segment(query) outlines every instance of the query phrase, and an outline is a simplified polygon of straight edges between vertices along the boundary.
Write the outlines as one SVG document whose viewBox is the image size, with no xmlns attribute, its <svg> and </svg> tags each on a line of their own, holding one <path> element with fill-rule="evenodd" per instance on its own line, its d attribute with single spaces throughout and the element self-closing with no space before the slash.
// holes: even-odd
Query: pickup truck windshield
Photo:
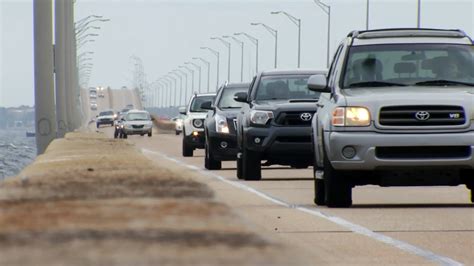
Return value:
<svg viewBox="0 0 474 266">
<path fill-rule="evenodd" d="M 356 46 L 350 49 L 349 56 L 346 64 L 343 88 L 382 87 L 407 86 L 474 86 L 474 46 L 470 45 L 444 44 L 395 44 L 393 45 L 378 45 Z"/>
<path fill-rule="evenodd" d="M 114 112 L 112 111 L 103 111 L 105 112 L 101 112 L 100 111 L 99 116 L 109 116 L 114 115 Z"/>
<path fill-rule="evenodd" d="M 234 99 L 234 95 L 239 92 L 246 92 L 248 91 L 248 87 L 228 87 L 227 89 L 226 87 L 222 93 L 217 106 L 222 109 L 231 108 L 241 108 L 244 104 L 245 103 L 237 102 Z"/>
<path fill-rule="evenodd" d="M 279 100 L 302 99 L 315 99 L 319 98 L 319 93 L 308 90 L 307 83 L 309 75 L 290 75 L 286 76 L 266 76 L 262 77 L 259 83 L 256 94 L 256 100 Z"/>
</svg>

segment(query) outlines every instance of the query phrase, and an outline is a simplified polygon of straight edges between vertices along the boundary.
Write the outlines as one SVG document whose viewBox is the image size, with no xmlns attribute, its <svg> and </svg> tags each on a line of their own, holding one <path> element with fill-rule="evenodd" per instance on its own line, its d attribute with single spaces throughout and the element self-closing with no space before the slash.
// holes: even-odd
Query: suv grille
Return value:
<svg viewBox="0 0 474 266">
<path fill-rule="evenodd" d="M 314 117 L 314 112 L 303 112 L 299 111 L 301 112 L 281 112 L 275 121 L 276 124 L 286 126 L 311 126 L 311 122 L 313 115 Z"/>
<path fill-rule="evenodd" d="M 465 122 L 465 113 L 463 108 L 458 106 L 394 106 L 390 107 L 383 107 L 380 112 L 379 121 L 380 125 L 389 126 L 446 126 L 463 125 Z"/>
<path fill-rule="evenodd" d="M 413 146 L 409 147 L 376 147 L 376 156 L 381 159 L 436 159 L 459 158 L 468 158 L 471 154 L 471 148 L 468 146 Z"/>
</svg>

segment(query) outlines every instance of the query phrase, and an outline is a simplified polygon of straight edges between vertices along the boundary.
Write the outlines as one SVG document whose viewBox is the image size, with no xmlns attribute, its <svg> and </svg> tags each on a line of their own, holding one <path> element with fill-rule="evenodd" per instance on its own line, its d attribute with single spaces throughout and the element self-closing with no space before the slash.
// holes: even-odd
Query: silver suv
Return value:
<svg viewBox="0 0 474 266">
<path fill-rule="evenodd" d="M 349 207 L 352 203 L 352 188 L 357 185 L 404 186 L 437 185 L 455 186 L 465 184 L 471 191 L 471 199 L 473 203 L 474 174 L 474 48 L 472 39 L 460 30 L 412 29 L 385 29 L 350 33 L 337 49 L 328 75 L 313 75 L 308 82 L 309 89 L 321 93 L 318 104 L 318 111 L 312 122 L 312 129 L 315 158 L 315 204 L 333 207 Z"/>
</svg>

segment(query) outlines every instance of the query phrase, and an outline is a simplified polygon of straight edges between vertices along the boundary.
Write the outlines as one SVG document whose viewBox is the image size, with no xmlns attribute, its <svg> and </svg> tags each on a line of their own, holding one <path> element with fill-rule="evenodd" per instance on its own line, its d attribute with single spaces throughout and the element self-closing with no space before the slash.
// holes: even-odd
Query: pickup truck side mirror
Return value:
<svg viewBox="0 0 474 266">
<path fill-rule="evenodd" d="M 234 95 L 234 101 L 246 103 L 248 103 L 247 97 L 248 99 L 248 94 L 245 92 L 239 92 Z"/>
<path fill-rule="evenodd" d="M 180 114 L 186 115 L 186 107 L 182 107 L 184 106 L 180 107 L 179 106 L 179 110 L 178 108 Z"/>
<path fill-rule="evenodd" d="M 308 89 L 312 91 L 323 93 L 327 92 L 331 92 L 330 88 L 329 88 L 327 83 L 327 79 L 326 75 L 322 74 L 315 74 L 317 75 L 312 75 L 308 80 Z"/>
<path fill-rule="evenodd" d="M 212 103 L 211 101 L 205 101 L 207 102 L 203 102 L 200 106 L 201 109 L 208 110 L 214 110 L 214 106 L 213 108 Z"/>
</svg>

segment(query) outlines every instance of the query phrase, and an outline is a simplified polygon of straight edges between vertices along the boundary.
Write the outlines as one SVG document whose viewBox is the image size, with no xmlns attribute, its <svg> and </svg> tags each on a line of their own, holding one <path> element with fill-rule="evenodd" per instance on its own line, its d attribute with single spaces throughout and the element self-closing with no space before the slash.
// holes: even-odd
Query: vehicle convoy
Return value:
<svg viewBox="0 0 474 266">
<path fill-rule="evenodd" d="M 466 185 L 471 191 L 471 201 L 474 201 L 474 47 L 471 39 L 459 30 L 413 29 L 388 29 L 356 32 L 350 33 L 337 50 L 327 77 L 323 75 L 314 75 L 309 80 L 308 88 L 321 94 L 316 115 L 312 122 L 314 152 L 315 204 L 333 207 L 349 207 L 352 203 L 352 190 L 354 186 L 372 184 L 383 186 L 437 185 Z"/>
<path fill-rule="evenodd" d="M 205 102 L 201 105 L 201 109 L 211 110 L 207 115 L 204 124 L 205 146 L 205 168 L 207 169 L 214 170 L 221 169 L 221 161 L 226 161 L 235 160 L 237 155 L 236 118 L 239 111 L 243 104 L 234 100 L 234 94 L 242 92 L 247 92 L 249 88 L 249 83 L 227 83 L 218 90 L 214 105 L 211 101 Z"/>
<path fill-rule="evenodd" d="M 248 91 L 236 94 L 234 100 L 245 103 L 237 117 L 237 143 L 238 147 L 237 170 L 237 177 L 246 180 L 261 180 L 261 161 L 266 159 L 265 166 L 276 164 L 283 165 L 288 165 L 295 168 L 306 168 L 313 163 L 313 154 L 311 148 L 311 120 L 316 110 L 319 93 L 307 90 L 307 81 L 310 76 L 316 74 L 324 75 L 325 72 L 310 70 L 293 70 L 289 71 L 277 70 L 260 72 L 253 80 Z"/>
<path fill-rule="evenodd" d="M 123 127 L 122 126 L 118 136 L 121 138 L 128 138 L 128 135 L 139 135 L 144 136 L 145 134 L 152 138 L 152 119 L 150 115 L 147 111 L 139 110 L 129 110 L 121 119 Z"/>
<path fill-rule="evenodd" d="M 192 157 L 195 149 L 203 149 L 205 140 L 204 135 L 204 120 L 206 116 L 208 110 L 202 109 L 201 106 L 202 103 L 210 101 L 214 101 L 216 94 L 214 93 L 210 93 L 206 94 L 194 94 L 191 98 L 189 104 L 185 107 L 181 107 L 179 110 L 181 114 L 186 116 L 183 121 L 183 130 L 182 153 L 183 157 Z"/>
<path fill-rule="evenodd" d="M 96 119 L 96 127 L 98 128 L 102 125 L 108 125 L 113 126 L 114 124 L 114 120 L 115 116 L 114 111 L 110 110 L 106 110 L 108 111 L 103 111 L 99 113 Z"/>
</svg>

